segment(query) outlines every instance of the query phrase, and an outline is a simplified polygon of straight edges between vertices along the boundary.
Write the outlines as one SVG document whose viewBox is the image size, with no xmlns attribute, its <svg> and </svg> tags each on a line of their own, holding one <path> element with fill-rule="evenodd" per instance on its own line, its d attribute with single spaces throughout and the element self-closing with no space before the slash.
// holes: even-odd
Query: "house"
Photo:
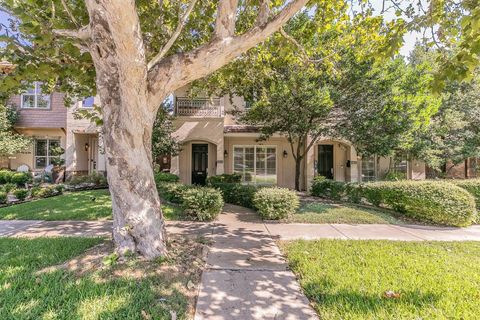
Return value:
<svg viewBox="0 0 480 320">
<path fill-rule="evenodd" d="M 171 172 L 179 175 L 182 182 L 187 184 L 196 183 L 204 183 L 207 176 L 236 173 L 241 173 L 243 182 L 264 185 L 275 185 L 288 188 L 295 188 L 295 162 L 290 151 L 290 145 L 285 137 L 276 134 L 266 141 L 257 141 L 260 135 L 257 128 L 237 123 L 231 113 L 235 107 L 240 110 L 246 107 L 244 100 L 240 97 L 215 97 L 211 98 L 199 96 L 191 98 L 188 86 L 175 91 L 173 99 L 175 116 L 174 126 L 176 130 L 173 135 L 183 144 L 181 152 L 171 159 Z M 340 181 L 371 181 L 383 177 L 392 165 L 410 179 L 425 179 L 426 165 L 420 161 L 403 159 L 399 161 L 380 157 L 360 158 L 352 144 L 346 141 L 324 137 L 315 142 L 314 147 L 310 149 L 303 164 L 301 176 L 301 185 L 304 189 L 311 185 L 315 176 L 320 175 Z"/>
</svg>

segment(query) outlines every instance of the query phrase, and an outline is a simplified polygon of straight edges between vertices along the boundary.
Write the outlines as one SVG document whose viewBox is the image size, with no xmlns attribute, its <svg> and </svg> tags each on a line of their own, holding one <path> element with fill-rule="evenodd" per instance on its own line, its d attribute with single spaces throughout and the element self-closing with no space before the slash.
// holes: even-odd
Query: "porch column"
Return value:
<svg viewBox="0 0 480 320">
<path fill-rule="evenodd" d="M 224 144 L 222 140 L 220 144 L 219 142 L 216 147 L 217 152 L 216 157 L 217 161 L 216 162 L 216 175 L 220 175 L 224 173 Z"/>
<path fill-rule="evenodd" d="M 349 178 L 350 178 L 349 182 L 359 182 L 359 177 L 360 173 L 359 166 L 361 164 L 358 160 L 358 156 L 356 151 L 354 147 L 351 145 L 349 149 L 350 149 L 348 156 L 348 158 L 350 161 L 350 173 Z"/>
<path fill-rule="evenodd" d="M 180 174 L 179 155 L 175 156 L 172 156 L 171 159 L 171 164 L 170 173 L 174 174 L 178 176 L 180 175 Z"/>
</svg>

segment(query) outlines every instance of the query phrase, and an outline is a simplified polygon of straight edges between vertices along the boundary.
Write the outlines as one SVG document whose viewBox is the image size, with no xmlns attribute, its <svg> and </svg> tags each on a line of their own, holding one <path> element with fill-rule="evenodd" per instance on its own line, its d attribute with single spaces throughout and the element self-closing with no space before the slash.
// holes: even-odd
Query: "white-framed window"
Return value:
<svg viewBox="0 0 480 320">
<path fill-rule="evenodd" d="M 260 146 L 238 145 L 233 147 L 234 151 L 233 164 L 233 171 L 241 175 L 242 177 L 242 182 L 249 184 L 264 185 L 276 185 L 277 181 L 277 154 L 275 146 Z"/>
<path fill-rule="evenodd" d="M 42 94 L 41 82 L 34 82 L 30 88 L 26 92 L 21 95 L 21 108 L 30 109 L 50 109 L 50 94 Z"/>
<path fill-rule="evenodd" d="M 82 108 L 93 108 L 94 104 L 94 97 L 92 96 L 88 97 L 86 97 L 82 102 Z"/>
<path fill-rule="evenodd" d="M 35 168 L 39 169 L 44 168 L 51 164 L 53 159 L 60 156 L 53 156 L 52 153 L 53 148 L 61 146 L 60 139 L 42 138 L 37 138 L 34 142 L 34 162 Z"/>
<path fill-rule="evenodd" d="M 361 160 L 361 178 L 362 182 L 375 181 L 376 179 L 376 158 L 375 156 L 371 156 L 369 157 L 363 157 Z"/>
</svg>

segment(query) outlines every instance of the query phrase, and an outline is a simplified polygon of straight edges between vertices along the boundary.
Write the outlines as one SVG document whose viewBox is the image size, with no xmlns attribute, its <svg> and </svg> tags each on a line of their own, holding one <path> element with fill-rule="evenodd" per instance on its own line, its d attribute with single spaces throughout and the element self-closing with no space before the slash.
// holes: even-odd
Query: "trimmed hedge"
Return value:
<svg viewBox="0 0 480 320">
<path fill-rule="evenodd" d="M 25 185 L 26 183 L 31 182 L 32 178 L 28 173 L 22 172 L 15 172 L 17 173 L 13 173 L 10 178 L 10 182 L 19 186 Z"/>
<path fill-rule="evenodd" d="M 241 181 L 241 175 L 237 174 L 221 174 L 223 175 L 219 175 L 208 177 L 207 180 L 207 185 L 211 186 L 216 184 L 225 183 L 240 183 Z"/>
<path fill-rule="evenodd" d="M 480 179 L 469 179 L 465 180 L 447 180 L 450 182 L 468 191 L 475 199 L 477 208 L 480 210 Z"/>
<path fill-rule="evenodd" d="M 157 189 L 161 197 L 162 198 L 167 201 L 174 203 L 179 204 L 182 202 L 182 193 L 186 190 L 190 188 L 194 188 L 194 186 L 186 185 L 178 183 L 166 182 L 161 183 L 157 184 Z"/>
<path fill-rule="evenodd" d="M 316 176 L 312 184 L 311 191 L 311 195 L 322 197 L 326 197 L 331 199 L 340 200 L 345 195 L 346 187 L 346 183 L 329 179 L 322 176 Z"/>
<path fill-rule="evenodd" d="M 185 189 L 182 193 L 182 201 L 181 206 L 183 209 L 185 214 L 191 217 L 195 220 L 202 221 L 209 221 L 215 219 L 221 212 L 224 204 L 221 193 L 215 189 L 207 187 L 196 187 Z"/>
<path fill-rule="evenodd" d="M 245 185 L 238 183 L 214 183 L 216 184 L 211 184 L 211 186 L 221 191 L 224 201 L 228 203 L 254 209 L 253 198 L 255 194 L 259 189 L 259 188 L 253 185 Z"/>
<path fill-rule="evenodd" d="M 21 201 L 25 200 L 28 195 L 29 191 L 26 189 L 15 189 L 13 192 L 13 194 L 17 199 Z"/>
<path fill-rule="evenodd" d="M 296 212 L 299 206 L 299 199 L 296 193 L 286 188 L 262 188 L 256 192 L 253 199 L 253 203 L 258 213 L 265 219 L 283 219 Z"/>
<path fill-rule="evenodd" d="M 154 177 L 156 184 L 158 184 L 164 182 L 177 182 L 179 181 L 179 177 L 176 175 L 171 173 L 165 172 L 156 172 L 154 173 Z"/>
<path fill-rule="evenodd" d="M 11 178 L 15 172 L 8 170 L 0 170 L 0 184 L 10 183 L 11 182 Z"/>
</svg>

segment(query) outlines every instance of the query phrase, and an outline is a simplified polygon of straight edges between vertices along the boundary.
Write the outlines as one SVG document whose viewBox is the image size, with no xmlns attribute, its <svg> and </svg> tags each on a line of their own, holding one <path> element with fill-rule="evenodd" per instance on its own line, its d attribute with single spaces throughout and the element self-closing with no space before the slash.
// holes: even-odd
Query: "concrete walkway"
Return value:
<svg viewBox="0 0 480 320">
<path fill-rule="evenodd" d="M 207 256 L 207 264 L 206 269 L 203 273 L 196 309 L 195 320 L 258 319 L 319 319 L 301 290 L 293 273 L 287 269 L 287 265 L 274 241 L 269 234 L 265 226 L 255 213 L 244 208 L 231 205 L 226 205 L 223 213 L 216 222 L 212 238 L 214 242 Z"/>
</svg>

